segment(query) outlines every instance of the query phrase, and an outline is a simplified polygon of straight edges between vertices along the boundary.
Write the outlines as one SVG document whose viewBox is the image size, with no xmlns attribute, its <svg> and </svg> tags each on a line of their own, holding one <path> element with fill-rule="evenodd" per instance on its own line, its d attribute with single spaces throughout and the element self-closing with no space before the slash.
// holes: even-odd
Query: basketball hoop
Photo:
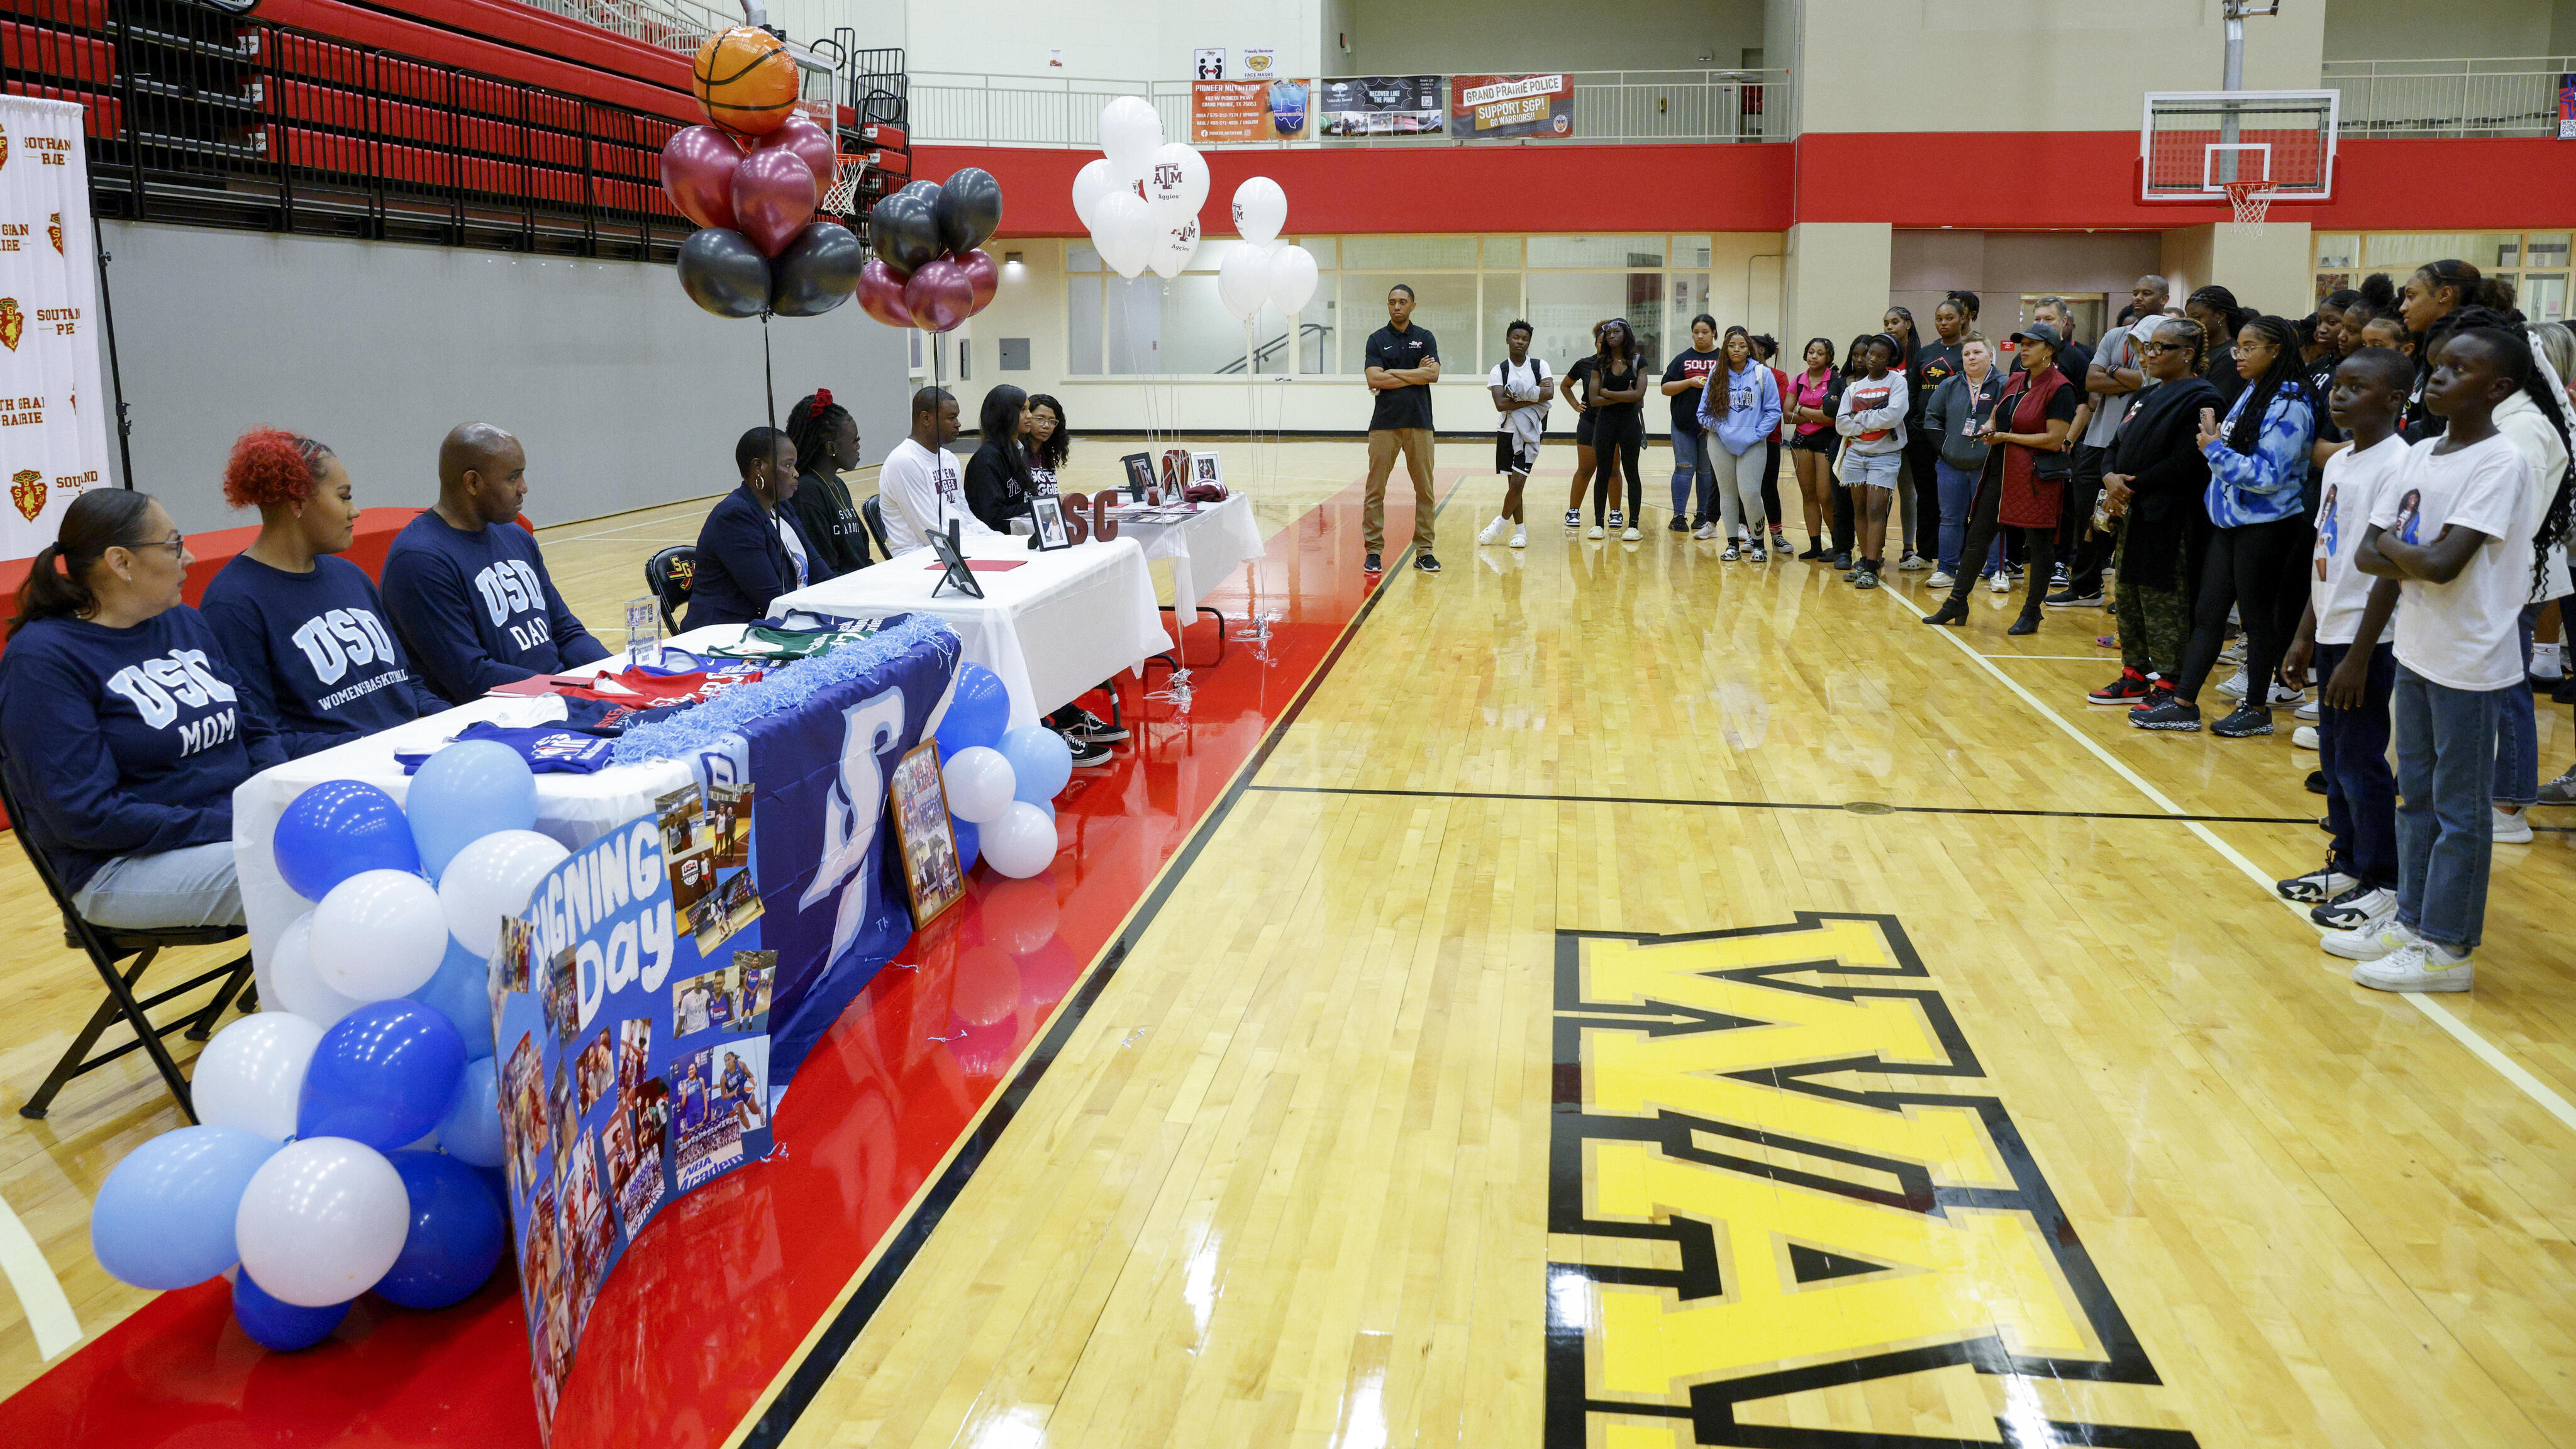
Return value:
<svg viewBox="0 0 2576 1449">
<path fill-rule="evenodd" d="M 2269 205 L 2277 188 L 2273 181 L 2257 179 L 2220 182 L 2232 208 L 2234 234 L 2243 237 L 2260 237 L 2263 233 Z"/>
<path fill-rule="evenodd" d="M 866 157 L 860 154 L 840 153 L 837 158 L 835 181 L 820 201 L 818 210 L 845 218 L 854 214 L 855 196 L 859 182 L 867 167 Z"/>
</svg>

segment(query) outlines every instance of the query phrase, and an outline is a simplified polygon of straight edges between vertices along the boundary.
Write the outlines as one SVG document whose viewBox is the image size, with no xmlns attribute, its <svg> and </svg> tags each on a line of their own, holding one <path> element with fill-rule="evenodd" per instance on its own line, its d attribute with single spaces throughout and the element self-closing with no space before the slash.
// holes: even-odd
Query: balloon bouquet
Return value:
<svg viewBox="0 0 2576 1449">
<path fill-rule="evenodd" d="M 198 1060 L 191 1089 L 199 1124 L 162 1134 L 130 1153 L 110 1172 L 93 1205 L 92 1248 L 110 1275 L 138 1287 L 169 1291 L 232 1272 L 234 1314 L 252 1339 L 273 1350 L 301 1350 L 326 1338 L 367 1290 L 405 1308 L 437 1309 L 469 1297 L 493 1274 L 510 1239 L 500 1169 L 503 1147 L 487 967 L 503 918 L 524 911 L 534 888 L 569 852 L 535 830 L 536 787 L 527 762 L 504 744 L 467 741 L 435 752 L 410 784 L 407 811 L 377 786 L 341 779 L 312 786 L 287 806 L 272 837 L 275 861 L 288 886 L 316 905 L 282 932 L 268 961 L 266 1009 L 220 1030 Z"/>
<path fill-rule="evenodd" d="M 971 166 L 955 173 L 943 184 L 917 180 L 878 201 L 869 211 L 870 256 L 860 268 L 856 285 L 860 305 L 872 318 L 888 326 L 946 333 L 988 305 L 997 293 L 1000 269 L 980 245 L 997 231 L 1004 208 L 999 184 L 988 172 Z"/>
<path fill-rule="evenodd" d="M 1188 144 L 1165 141 L 1161 119 L 1150 102 L 1132 96 L 1113 99 L 1101 112 L 1098 131 L 1104 156 L 1083 166 L 1072 187 L 1072 201 L 1105 265 L 1130 280 L 1149 268 L 1166 281 L 1178 276 L 1195 255 L 1202 238 L 1197 214 L 1209 191 L 1211 177 L 1204 157 Z"/>
<path fill-rule="evenodd" d="M 1061 736 L 1039 724 L 1007 729 L 1009 706 L 1004 686 L 989 669 L 970 663 L 962 665 L 934 736 L 941 750 L 943 790 L 949 807 L 961 871 L 971 869 L 980 854 L 999 874 L 1016 879 L 1034 876 L 1052 864 L 1060 845 L 1052 800 L 1071 778 L 1071 753 Z"/>
<path fill-rule="evenodd" d="M 717 33 L 700 46 L 693 69 L 693 91 L 709 123 L 680 129 L 662 150 L 662 186 L 680 211 L 700 227 L 681 246 L 677 267 L 680 283 L 691 300 L 718 317 L 749 318 L 768 312 L 793 317 L 821 315 L 851 299 L 867 254 L 854 232 L 835 219 L 816 219 L 815 210 L 836 179 L 836 140 L 823 126 L 795 111 L 798 71 L 783 41 L 766 31 L 745 26 Z"/>
</svg>

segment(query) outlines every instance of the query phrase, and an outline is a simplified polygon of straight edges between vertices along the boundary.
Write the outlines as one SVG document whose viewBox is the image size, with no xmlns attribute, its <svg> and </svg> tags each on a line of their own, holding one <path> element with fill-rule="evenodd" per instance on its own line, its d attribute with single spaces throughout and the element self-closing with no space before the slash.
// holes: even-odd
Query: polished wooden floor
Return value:
<svg viewBox="0 0 2576 1449">
<path fill-rule="evenodd" d="M 2536 1446 L 2576 1444 L 2576 957 L 2556 934 L 2576 872 L 2576 811 L 2541 812 L 2535 844 L 2500 847 L 2477 994 L 2421 1003 L 2357 989 L 2265 885 L 2320 858 L 2306 755 L 2274 739 L 2144 736 L 2082 698 L 2117 668 L 2099 612 L 2058 613 L 2026 640 L 2001 632 L 2017 602 L 1980 593 L 1967 629 L 1925 629 L 1917 574 L 1860 595 L 1815 565 L 1732 565 L 1660 528 L 1636 545 L 1569 541 L 1554 523 L 1567 457 L 1546 458 L 1525 552 L 1471 545 L 1500 491 L 1477 447 L 1445 444 L 1442 576 L 1393 571 L 1304 708 L 1288 722 L 918 1257 L 787 1437 L 801 1445 L 2010 1444 Z M 6 858 L 0 900 L 26 928 L 0 947 L 0 1186 L 92 1334 L 134 1304 L 87 1257 L 87 1195 L 118 1154 L 177 1119 L 138 1068 L 86 1078 L 39 1125 L 13 1115 L 96 994 L 85 965 L 57 947 L 32 877 Z M 693 537 L 703 503 L 548 531 L 551 567 L 585 618 L 613 620 L 652 548 Z M 1272 532 L 1358 476 L 1356 444 L 1287 444 L 1258 490 Z M 36 1327 L 0 1302 L 0 1390 L 40 1368 Z M 2542 715 L 2543 761 L 2554 775 L 2573 744 L 2563 710 Z"/>
</svg>

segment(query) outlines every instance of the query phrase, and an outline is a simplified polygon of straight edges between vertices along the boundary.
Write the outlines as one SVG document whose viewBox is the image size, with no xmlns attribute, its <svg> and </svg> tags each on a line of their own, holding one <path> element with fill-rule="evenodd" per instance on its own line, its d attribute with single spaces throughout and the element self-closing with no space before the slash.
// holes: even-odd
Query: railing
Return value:
<svg viewBox="0 0 2576 1449">
<path fill-rule="evenodd" d="M 912 76 L 910 111 L 915 143 L 1090 149 L 1096 146 L 1098 111 L 1115 96 L 1141 96 L 1154 103 L 1169 138 L 1190 137 L 1190 83 L 1048 78 L 925 72 Z M 1640 72 L 1574 72 L 1574 141 L 1595 143 L 1713 143 L 1787 140 L 1791 133 L 1787 72 L 1779 70 L 1695 70 Z M 1247 144 L 1233 149 L 1297 146 L 1417 146 L 1514 144 L 1508 141 L 1470 141 L 1448 135 L 1392 136 Z"/>
<path fill-rule="evenodd" d="M 2576 70 L 2576 56 L 2484 59 L 2327 61 L 2320 85 L 2341 91 L 2340 134 L 2348 138 L 2554 136 L 2557 132 L 2557 90 L 2560 75 Z"/>
<path fill-rule="evenodd" d="M 745 23 L 739 6 L 728 7 L 704 4 L 696 0 L 523 0 L 529 5 L 659 48 L 694 53 L 710 35 Z"/>
</svg>

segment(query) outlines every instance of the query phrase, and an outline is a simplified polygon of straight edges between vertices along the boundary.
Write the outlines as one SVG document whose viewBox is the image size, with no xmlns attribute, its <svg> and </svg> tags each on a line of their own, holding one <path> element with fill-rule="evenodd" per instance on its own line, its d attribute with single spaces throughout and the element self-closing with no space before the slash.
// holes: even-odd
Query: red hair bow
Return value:
<svg viewBox="0 0 2576 1449">
<path fill-rule="evenodd" d="M 823 388 L 816 388 L 814 395 L 814 410 L 818 412 L 833 406 L 833 396 L 829 389 Z"/>
</svg>

